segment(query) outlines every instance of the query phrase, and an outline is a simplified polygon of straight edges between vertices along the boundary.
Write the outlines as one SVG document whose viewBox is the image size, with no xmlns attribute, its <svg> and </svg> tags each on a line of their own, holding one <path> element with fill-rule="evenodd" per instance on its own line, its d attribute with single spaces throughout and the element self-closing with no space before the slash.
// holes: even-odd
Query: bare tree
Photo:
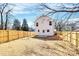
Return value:
<svg viewBox="0 0 79 59">
<path fill-rule="evenodd" d="M 6 3 L 4 3 L 0 5 L 0 9 L 1 21 L 1 29 L 3 29 L 3 13 L 8 4 Z"/>
<path fill-rule="evenodd" d="M 70 6 L 71 7 L 66 7 L 65 4 L 61 4 L 61 6 L 55 6 L 59 8 L 58 9 L 54 9 L 45 4 L 41 4 L 41 7 L 42 5 L 45 9 L 46 8 L 50 10 L 49 13 L 50 14 L 60 12 L 72 12 L 70 13 L 75 12 L 79 12 L 79 3 L 75 4 L 72 3 L 72 7 Z"/>
<path fill-rule="evenodd" d="M 0 5 L 0 11 L 1 23 L 1 29 L 5 29 L 6 30 L 8 25 L 9 19 L 9 15 L 11 18 L 12 13 L 11 15 L 12 8 L 13 10 L 13 6 L 14 4 L 3 3 L 1 4 Z M 5 19 L 5 24 L 4 22 Z M 11 5 L 12 7 L 10 7 Z M 4 17 L 5 16 L 7 17 Z M 3 19 L 4 19 L 4 20 L 3 21 Z"/>
<path fill-rule="evenodd" d="M 44 7 L 39 9 L 43 10 L 47 9 L 50 10 L 46 12 L 49 12 L 45 15 L 53 15 L 57 13 L 65 13 L 61 18 L 60 21 L 56 20 L 56 28 L 58 28 L 61 32 L 61 30 L 65 25 L 65 23 L 66 25 L 68 21 L 73 14 L 74 13 L 75 13 L 79 12 L 79 3 L 75 3 L 67 4 L 68 3 L 64 4 L 61 3 L 60 5 L 56 4 L 55 6 L 51 7 L 47 4 L 40 4 L 40 6 Z M 65 18 L 66 19 L 62 19 L 64 16 L 65 16 Z M 68 15 L 66 17 L 65 15 L 66 13 Z M 70 5 L 68 6 L 65 5 Z M 51 5 L 52 5 L 52 4 L 51 3 Z M 53 8 L 54 7 L 56 8 Z"/>
<path fill-rule="evenodd" d="M 5 31 L 8 27 L 7 28 L 8 24 L 9 18 L 8 20 L 11 10 L 12 12 L 13 7 L 12 9 L 10 9 L 6 12 L 6 16 L 5 27 Z"/>
</svg>

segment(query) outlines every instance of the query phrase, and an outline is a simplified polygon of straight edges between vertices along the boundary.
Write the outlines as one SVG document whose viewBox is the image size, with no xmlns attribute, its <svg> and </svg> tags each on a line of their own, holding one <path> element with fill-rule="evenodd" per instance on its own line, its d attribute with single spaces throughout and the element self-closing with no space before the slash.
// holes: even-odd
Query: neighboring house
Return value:
<svg viewBox="0 0 79 59">
<path fill-rule="evenodd" d="M 75 27 L 75 23 L 69 23 L 71 24 L 67 24 L 64 26 L 64 30 L 69 31 L 74 31 L 75 30 L 74 25 Z"/>
<path fill-rule="evenodd" d="M 74 27 L 75 31 L 79 31 L 79 21 L 77 21 L 76 20 L 75 25 Z"/>
<path fill-rule="evenodd" d="M 64 27 L 65 30 L 75 31 L 79 31 L 79 21 L 75 21 L 71 23 L 69 23 L 66 25 Z"/>
<path fill-rule="evenodd" d="M 43 36 L 53 36 L 54 35 L 55 25 L 54 21 L 52 20 L 53 19 L 47 16 L 43 15 L 43 16 L 38 17 L 35 22 L 34 24 L 35 28 L 35 31 L 36 35 Z"/>
</svg>

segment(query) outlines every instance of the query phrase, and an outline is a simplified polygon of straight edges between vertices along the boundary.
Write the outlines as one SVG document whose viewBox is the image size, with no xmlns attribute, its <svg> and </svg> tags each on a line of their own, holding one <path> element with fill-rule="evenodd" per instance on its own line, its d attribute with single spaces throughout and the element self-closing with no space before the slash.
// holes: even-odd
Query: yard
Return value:
<svg viewBox="0 0 79 59">
<path fill-rule="evenodd" d="M 35 56 L 40 56 L 38 55 L 43 56 L 55 56 L 53 55 L 58 56 L 64 56 L 62 55 L 66 56 L 70 55 L 68 56 L 72 56 L 77 55 L 75 56 L 79 55 L 79 49 L 76 49 L 76 47 L 74 43 L 75 42 L 76 44 L 76 41 L 74 41 L 76 38 L 75 34 L 76 35 L 75 31 L 74 33 L 73 31 L 71 36 L 69 31 L 67 35 L 67 32 L 62 32 L 63 40 L 59 39 L 61 40 L 56 40 L 60 38 L 58 36 L 43 38 L 35 37 L 34 38 L 35 34 L 34 32 L 25 32 L 21 31 L 9 30 L 10 31 L 1 30 L 0 33 L 0 42 L 7 42 L 5 43 L 1 43 L 0 46 L 0 55 L 4 56 L 8 55 L 6 56 L 15 56 L 13 55 L 18 56 L 28 56 L 28 55 L 32 56 L 30 55 Z M 70 39 L 71 37 L 71 41 L 70 43 Z M 8 39 L 8 43 L 7 41 Z M 53 40 L 50 40 L 51 39 Z"/>
<path fill-rule="evenodd" d="M 76 47 L 74 45 L 67 41 L 63 40 L 43 40 L 35 38 L 26 37 L 26 38 L 15 40 L 11 41 L 7 43 L 0 44 L 0 55 L 4 55 L 15 56 L 13 55 L 18 56 L 28 56 L 28 55 L 32 56 L 30 55 L 35 56 L 40 56 L 38 55 L 43 56 L 55 56 L 53 55 L 58 56 L 56 55 L 61 56 L 65 55 L 63 56 L 71 55 L 69 56 L 79 55 L 77 54 L 76 53 L 76 48 L 75 50 Z"/>
</svg>

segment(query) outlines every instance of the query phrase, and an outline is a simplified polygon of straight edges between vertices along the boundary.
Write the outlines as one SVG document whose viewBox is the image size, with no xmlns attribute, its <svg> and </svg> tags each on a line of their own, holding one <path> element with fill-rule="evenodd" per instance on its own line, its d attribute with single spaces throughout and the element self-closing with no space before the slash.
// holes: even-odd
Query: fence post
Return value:
<svg viewBox="0 0 79 59">
<path fill-rule="evenodd" d="M 24 31 L 22 31 L 23 33 L 23 38 L 24 36 Z"/>
<path fill-rule="evenodd" d="M 28 36 L 28 30 L 27 32 L 27 38 Z"/>
<path fill-rule="evenodd" d="M 9 30 L 7 30 L 7 39 L 8 37 L 7 41 L 8 43 L 9 39 Z"/>
<path fill-rule="evenodd" d="M 19 38 L 19 31 L 17 31 L 18 33 L 18 40 Z"/>
<path fill-rule="evenodd" d="M 68 39 L 68 30 L 67 32 L 67 41 Z"/>
<path fill-rule="evenodd" d="M 24 30 L 23 32 L 23 38 L 24 36 Z"/>
<path fill-rule="evenodd" d="M 23 31 L 23 37 L 25 37 L 25 31 Z"/>
<path fill-rule="evenodd" d="M 31 30 L 30 32 L 30 38 L 31 36 Z"/>
<path fill-rule="evenodd" d="M 70 41 L 71 43 L 72 35 L 72 31 L 70 31 Z"/>
<path fill-rule="evenodd" d="M 4 29 L 3 31 L 3 37 L 2 35 L 4 41 Z"/>
<path fill-rule="evenodd" d="M 78 46 L 78 36 L 76 31 L 76 49 Z"/>
<path fill-rule="evenodd" d="M 27 36 L 29 40 L 29 32 L 27 30 Z"/>
</svg>

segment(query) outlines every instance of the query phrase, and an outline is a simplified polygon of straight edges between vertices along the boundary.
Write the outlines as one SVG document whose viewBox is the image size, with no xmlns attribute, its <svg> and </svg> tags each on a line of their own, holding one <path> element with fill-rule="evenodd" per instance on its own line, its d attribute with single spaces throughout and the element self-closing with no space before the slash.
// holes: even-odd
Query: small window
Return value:
<svg viewBox="0 0 79 59">
<path fill-rule="evenodd" d="M 49 32 L 49 29 L 46 31 Z"/>
<path fill-rule="evenodd" d="M 43 30 L 43 34 L 45 31 L 46 30 Z"/>
<path fill-rule="evenodd" d="M 40 30 L 37 31 L 40 32 Z"/>
<path fill-rule="evenodd" d="M 36 26 L 38 26 L 38 23 L 36 23 Z"/>
<path fill-rule="evenodd" d="M 52 25 L 52 21 L 49 21 L 49 25 Z"/>
</svg>

